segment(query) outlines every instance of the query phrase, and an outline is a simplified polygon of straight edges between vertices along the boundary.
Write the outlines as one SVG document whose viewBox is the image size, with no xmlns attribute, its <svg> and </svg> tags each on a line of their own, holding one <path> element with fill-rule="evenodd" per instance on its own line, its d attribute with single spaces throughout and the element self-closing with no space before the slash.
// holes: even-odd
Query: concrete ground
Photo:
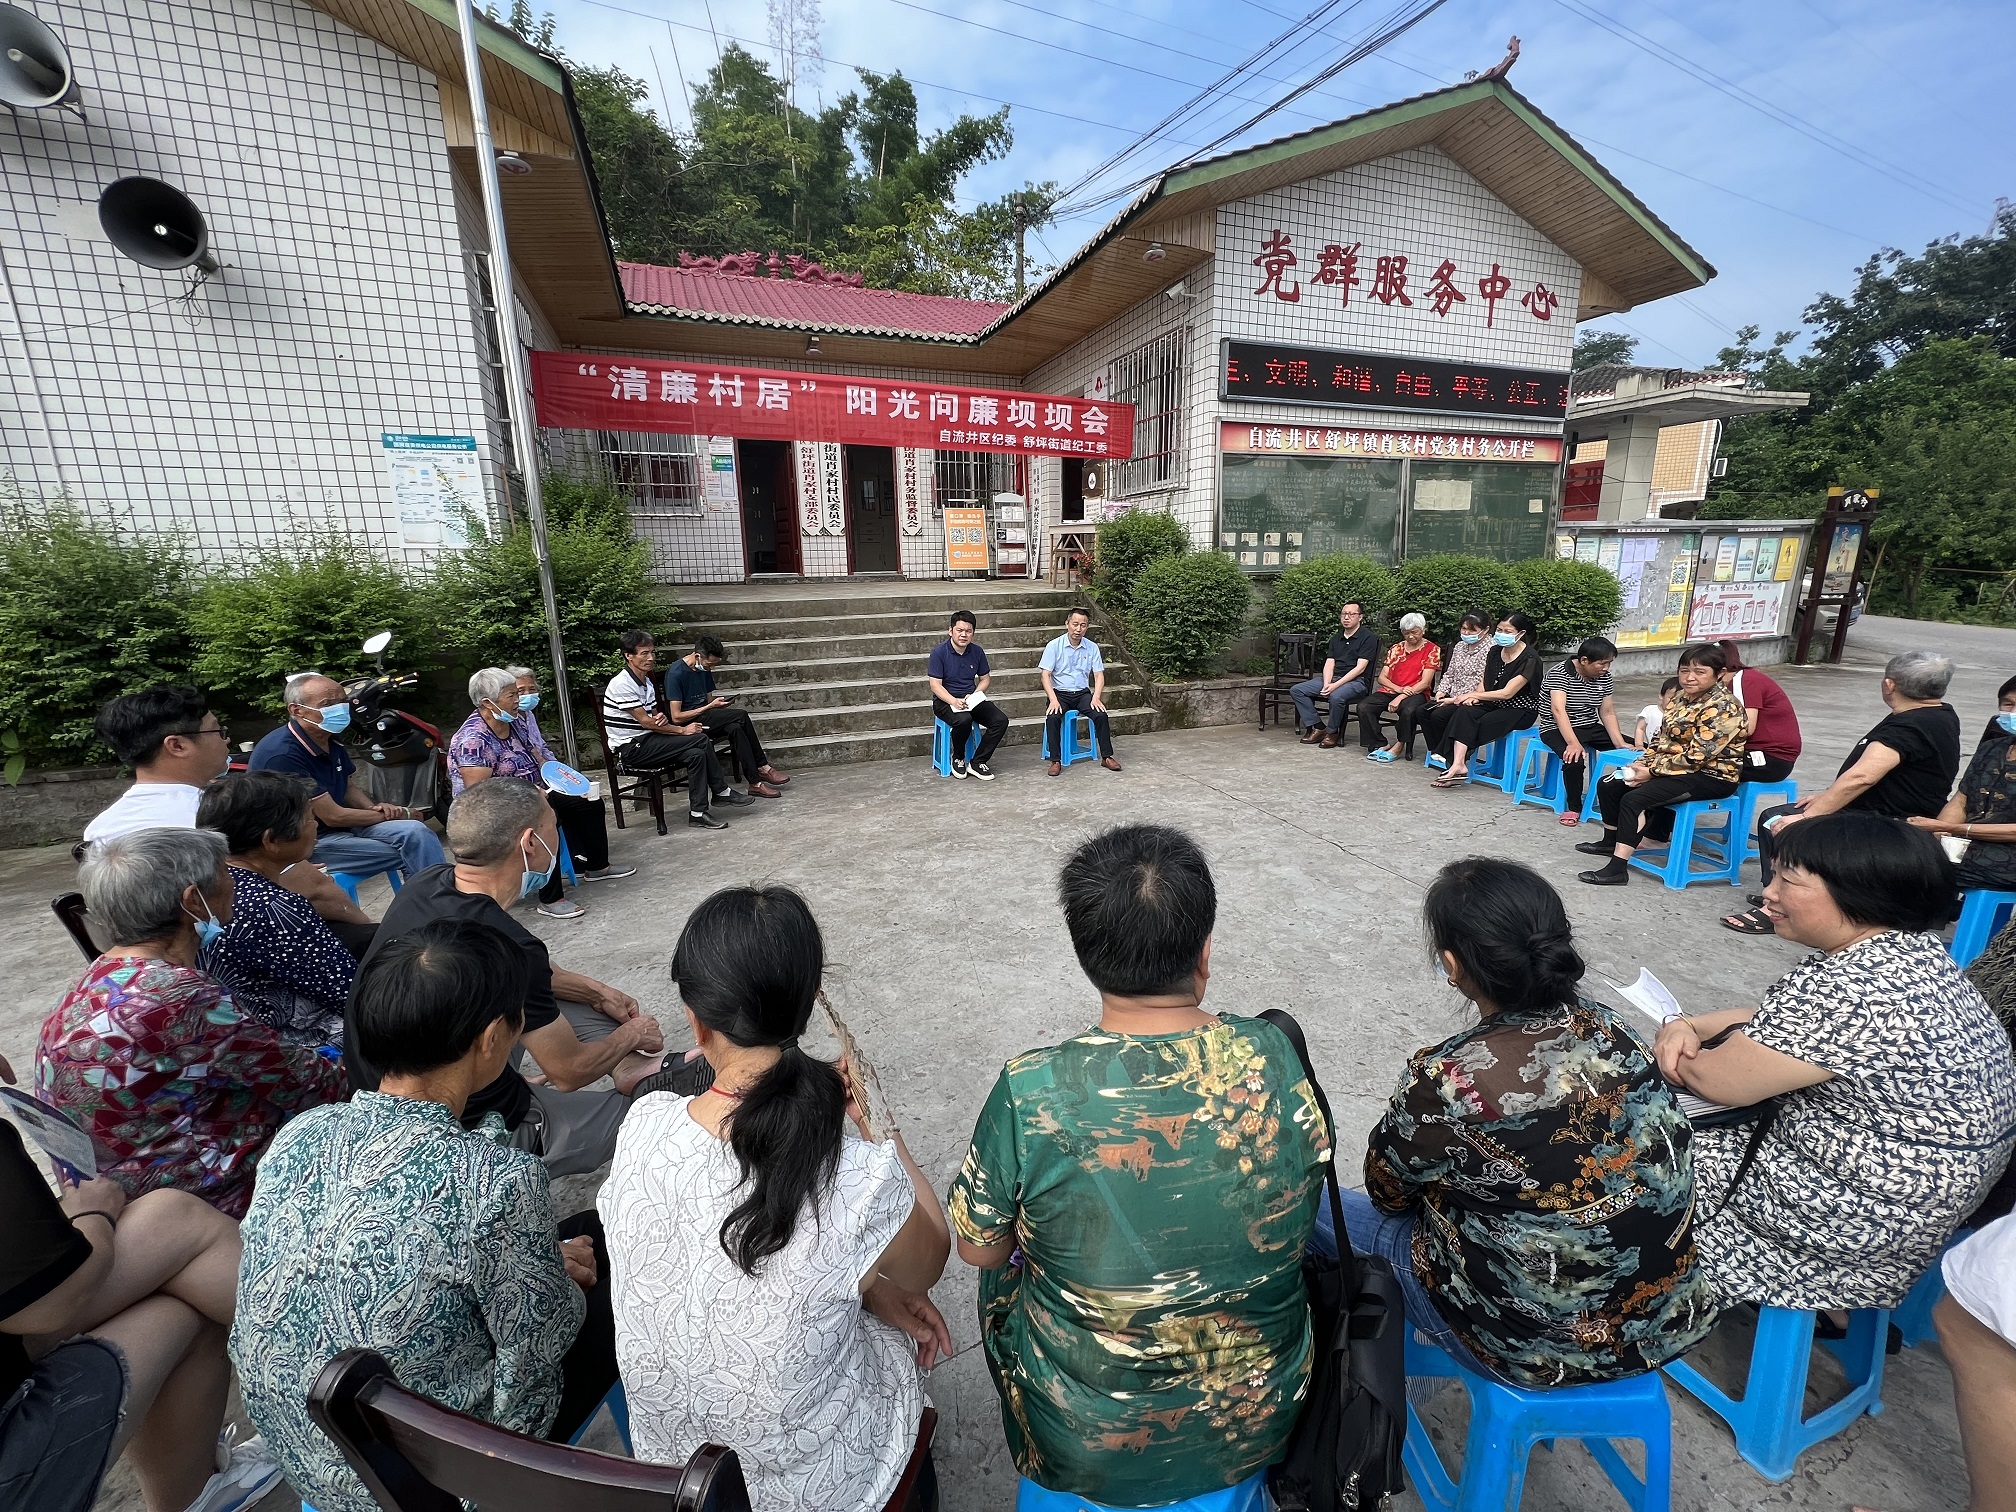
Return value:
<svg viewBox="0 0 2016 1512">
<path fill-rule="evenodd" d="M 1421 939 L 1418 899 L 1442 862 L 1477 852 L 1528 860 L 1563 889 L 1597 990 L 1651 966 L 1692 1010 L 1751 1001 L 1801 955 L 1780 941 L 1739 939 L 1714 923 L 1741 895 L 1718 885 L 1672 894 L 1641 875 L 1627 889 L 1588 890 L 1573 875 L 1588 864 L 1550 815 L 1482 788 L 1432 792 L 1420 768 L 1375 768 L 1350 753 L 1299 749 L 1289 732 L 1245 727 L 1164 733 L 1122 744 L 1123 775 L 1083 764 L 1050 781 L 1029 752 L 1017 753 L 992 785 L 935 779 L 922 761 L 835 768 L 801 777 L 784 800 L 734 814 L 726 834 L 633 827 L 613 838 L 616 857 L 641 867 L 635 880 L 583 888 L 589 917 L 574 924 L 527 918 L 553 945 L 556 960 L 622 985 L 670 1025 L 679 1018 L 665 969 L 682 919 L 705 893 L 730 882 L 783 881 L 805 892 L 827 931 L 833 1000 L 877 1062 L 913 1148 L 942 1191 L 955 1173 L 981 1099 L 1007 1055 L 1080 1031 L 1096 1017 L 1096 997 L 1077 971 L 1053 897 L 1055 870 L 1072 844 L 1095 828 L 1131 819 L 1174 823 L 1193 831 L 1211 856 L 1221 895 L 1210 1004 L 1236 1013 L 1286 1006 L 1304 1020 L 1339 1119 L 1347 1175 L 1409 1052 L 1461 1026 L 1461 1005 L 1431 970 Z M 1674 1507 L 1682 1512 L 1775 1507 L 1931 1512 L 1965 1505 L 1966 1492 L 1948 1372 L 1935 1344 L 1889 1360 L 1883 1411 L 1808 1454 L 1792 1482 L 1767 1484 L 1736 1458 L 1725 1428 L 1690 1398 L 1674 1390 Z M 1822 786 L 1853 741 L 1882 714 L 1875 685 L 1882 657 L 1911 645 L 1949 648 L 1961 665 L 1952 693 L 1971 747 L 2002 679 L 2016 669 L 2016 632 L 1864 619 L 1844 668 L 1774 669 L 1799 708 L 1806 739 L 1801 786 Z M 26 1069 L 39 1021 L 82 965 L 46 905 L 74 876 L 65 851 L 0 852 L 0 975 L 16 985 L 0 1004 L 0 1051 Z M 982 1357 L 969 1351 L 936 1371 L 929 1388 L 942 1414 L 937 1452 L 948 1512 L 989 1512 L 1011 1506 L 1014 1482 Z M 1579 1444 L 1533 1455 L 1524 1507 L 1578 1510 L 1617 1505 Z M 962 1348 L 975 1342 L 974 1278 L 956 1259 L 936 1294 Z M 116 1467 L 99 1504 L 107 1512 L 139 1508 L 130 1470 Z M 1430 1412 L 1439 1434 L 1460 1444 L 1461 1394 L 1446 1394 Z M 588 1204 L 597 1178 L 562 1182 L 560 1212 Z M 1627 715 L 1645 701 L 1650 684 L 1634 680 L 1619 697 Z M 1824 1356 L 1813 1372 L 1821 1392 L 1841 1384 Z"/>
</svg>

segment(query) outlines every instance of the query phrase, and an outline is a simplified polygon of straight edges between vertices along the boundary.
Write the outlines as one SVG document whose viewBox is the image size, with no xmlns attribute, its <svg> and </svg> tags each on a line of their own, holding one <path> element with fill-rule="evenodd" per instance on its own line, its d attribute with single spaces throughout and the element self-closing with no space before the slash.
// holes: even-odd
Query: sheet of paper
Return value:
<svg viewBox="0 0 2016 1512">
<path fill-rule="evenodd" d="M 60 1166 L 70 1179 L 81 1182 L 95 1177 L 98 1170 L 96 1151 L 89 1134 L 60 1110 L 14 1088 L 0 1086 L 0 1107 L 26 1138 Z"/>
<path fill-rule="evenodd" d="M 1610 983 L 1618 994 L 1648 1017 L 1655 1026 L 1663 1024 L 1667 1018 L 1682 1012 L 1675 996 L 1658 977 L 1642 967 L 1636 980 L 1628 985 Z M 1677 1100 L 1683 1113 L 1692 1121 L 1705 1115 L 1724 1111 L 1727 1106 L 1675 1088 Z"/>
<path fill-rule="evenodd" d="M 976 709 L 989 700 L 986 693 L 977 688 L 965 696 L 965 702 L 968 710 Z"/>
</svg>

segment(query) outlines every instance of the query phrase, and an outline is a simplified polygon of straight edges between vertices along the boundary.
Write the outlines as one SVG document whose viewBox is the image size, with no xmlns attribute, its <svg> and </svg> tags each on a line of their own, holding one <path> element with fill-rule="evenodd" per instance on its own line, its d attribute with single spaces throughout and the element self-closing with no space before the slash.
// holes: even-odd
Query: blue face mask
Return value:
<svg viewBox="0 0 2016 1512">
<path fill-rule="evenodd" d="M 352 710 L 348 703 L 324 707 L 318 711 L 319 724 L 323 732 L 332 736 L 339 735 L 348 728 L 351 722 Z"/>
<path fill-rule="evenodd" d="M 1464 633 L 1459 637 L 1462 643 L 1468 645 L 1474 645 L 1480 642 L 1482 638 L 1481 633 Z"/>
<path fill-rule="evenodd" d="M 1996 722 L 2005 733 L 2016 734 L 2016 713 L 1997 713 Z"/>
<path fill-rule="evenodd" d="M 1506 632 L 1500 631 L 1493 634 L 1494 644 L 1502 648 L 1509 647 L 1517 643 L 1519 636 Z"/>
<path fill-rule="evenodd" d="M 517 700 L 518 710 L 522 712 L 530 712 L 536 709 L 540 703 L 540 695 L 536 693 L 527 693 L 519 696 Z"/>
<path fill-rule="evenodd" d="M 200 951 L 209 949 L 224 934 L 224 927 L 215 917 L 206 900 L 205 905 L 206 917 L 198 918 L 192 917 Z"/>
<path fill-rule="evenodd" d="M 541 837 L 536 837 L 547 854 L 547 865 L 543 871 L 533 871 L 528 864 L 522 873 L 520 895 L 521 899 L 541 890 L 550 882 L 557 859 Z"/>
<path fill-rule="evenodd" d="M 513 723 L 516 717 L 514 713 L 493 702 L 494 717 L 508 724 Z"/>
</svg>

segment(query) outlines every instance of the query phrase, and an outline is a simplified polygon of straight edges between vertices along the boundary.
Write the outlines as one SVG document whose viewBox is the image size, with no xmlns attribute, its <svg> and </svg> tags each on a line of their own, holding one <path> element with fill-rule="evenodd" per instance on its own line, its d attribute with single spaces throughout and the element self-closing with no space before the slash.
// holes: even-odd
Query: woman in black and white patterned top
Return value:
<svg viewBox="0 0 2016 1512">
<path fill-rule="evenodd" d="M 1952 914 L 1955 872 L 1931 836 L 1883 816 L 1846 810 L 1786 830 L 1764 906 L 1780 936 L 1820 950 L 1765 992 L 1761 1005 L 1672 1020 L 1659 1033 L 1656 1055 L 1667 1078 L 1710 1100 L 1739 1106 L 1779 1098 L 1748 1172 L 1740 1171 L 1751 1128 L 1699 1129 L 1694 1141 L 1699 1253 L 1723 1300 L 1813 1309 L 1892 1308 L 1901 1300 L 2008 1163 L 2016 1134 L 2016 1067 L 2008 1038 L 1979 992 L 1960 974 L 1934 931 Z"/>
</svg>

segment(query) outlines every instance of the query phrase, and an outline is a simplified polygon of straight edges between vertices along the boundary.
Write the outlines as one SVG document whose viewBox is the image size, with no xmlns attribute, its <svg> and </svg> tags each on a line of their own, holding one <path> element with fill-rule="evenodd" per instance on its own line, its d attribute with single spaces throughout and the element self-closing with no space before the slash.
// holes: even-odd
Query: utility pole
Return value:
<svg viewBox="0 0 2016 1512">
<path fill-rule="evenodd" d="M 539 472 L 536 427 L 526 401 L 529 381 L 517 319 L 517 301 L 508 248 L 494 144 L 489 119 L 472 0 L 458 0 L 456 5 L 489 247 L 497 325 L 508 392 L 502 396 L 510 422 L 515 456 L 520 468 L 546 620 L 565 755 L 569 765 L 579 766 L 575 727 L 558 612 Z"/>
<path fill-rule="evenodd" d="M 1027 196 L 1019 191 L 1010 195 L 1011 219 L 1015 233 L 1015 290 L 1018 300 L 1024 296 L 1026 285 L 1026 263 L 1025 240 L 1029 222 Z"/>
</svg>

